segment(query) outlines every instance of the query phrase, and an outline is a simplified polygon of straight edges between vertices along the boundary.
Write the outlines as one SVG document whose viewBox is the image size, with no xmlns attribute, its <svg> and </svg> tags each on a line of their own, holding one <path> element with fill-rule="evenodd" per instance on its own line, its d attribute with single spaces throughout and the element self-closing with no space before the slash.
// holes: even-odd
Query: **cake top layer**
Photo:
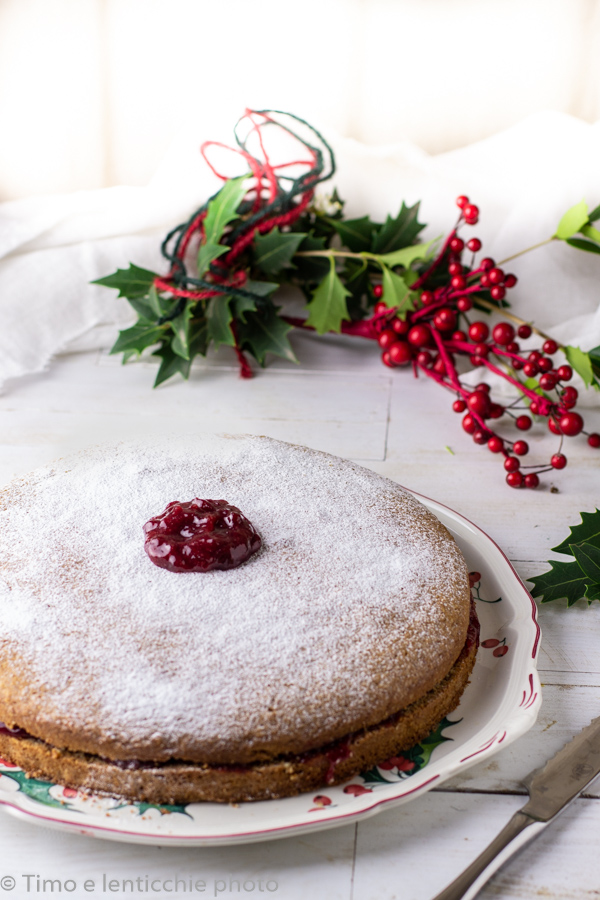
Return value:
<svg viewBox="0 0 600 900">
<path fill-rule="evenodd" d="M 0 494 L 0 636 L 4 649 L 0 666 L 0 719 L 53 744 L 117 759 L 177 759 L 226 764 L 245 763 L 308 750 L 375 723 L 417 699 L 446 675 L 464 645 L 468 621 L 469 591 L 465 562 L 452 538 L 434 516 L 398 485 L 350 462 L 318 452 L 261 437 L 199 435 L 96 447 L 16 480 Z M 237 569 L 199 573 L 174 573 L 153 565 L 144 551 L 143 525 L 172 501 L 196 498 L 228 500 L 248 517 L 262 537 L 263 549 Z"/>
</svg>

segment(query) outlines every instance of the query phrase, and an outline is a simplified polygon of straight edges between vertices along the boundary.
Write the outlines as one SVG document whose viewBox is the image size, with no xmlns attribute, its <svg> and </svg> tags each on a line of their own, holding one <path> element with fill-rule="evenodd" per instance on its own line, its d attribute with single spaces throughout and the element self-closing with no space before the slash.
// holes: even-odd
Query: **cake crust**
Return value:
<svg viewBox="0 0 600 900">
<path fill-rule="evenodd" d="M 80 765 L 78 753 L 117 761 L 138 760 L 163 764 L 175 759 L 206 767 L 278 765 L 279 758 L 306 754 L 350 734 L 372 728 L 397 712 L 413 705 L 444 681 L 463 649 L 468 626 L 470 593 L 465 560 L 445 527 L 407 492 L 394 483 L 346 460 L 262 437 L 197 435 L 91 449 L 14 481 L 0 495 L 0 721 L 25 730 L 72 768 Z M 224 498 L 239 507 L 261 534 L 264 548 L 241 568 L 220 572 L 176 574 L 154 567 L 144 554 L 142 524 L 172 501 L 196 497 Z"/>
</svg>

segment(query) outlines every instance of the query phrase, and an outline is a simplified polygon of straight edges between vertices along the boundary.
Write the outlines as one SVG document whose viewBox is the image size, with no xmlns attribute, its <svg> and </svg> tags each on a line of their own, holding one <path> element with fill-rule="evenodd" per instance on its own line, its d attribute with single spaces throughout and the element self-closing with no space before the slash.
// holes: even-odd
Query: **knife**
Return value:
<svg viewBox="0 0 600 900">
<path fill-rule="evenodd" d="M 505 827 L 472 864 L 433 900 L 471 900 L 495 872 L 514 854 L 535 837 L 571 803 L 600 772 L 600 717 L 597 717 L 540 769 L 533 772 L 524 780 L 530 799 L 509 821 Z"/>
</svg>

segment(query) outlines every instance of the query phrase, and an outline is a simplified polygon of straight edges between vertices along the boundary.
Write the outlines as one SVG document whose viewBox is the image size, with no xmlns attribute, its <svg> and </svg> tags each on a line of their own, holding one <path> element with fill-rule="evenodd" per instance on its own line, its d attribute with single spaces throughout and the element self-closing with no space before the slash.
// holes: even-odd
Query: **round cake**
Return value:
<svg viewBox="0 0 600 900">
<path fill-rule="evenodd" d="M 466 565 L 458 547 L 443 525 L 406 490 L 366 469 L 333 456 L 262 437 L 201 435 L 95 447 L 13 481 L 0 495 L 0 754 L 33 776 L 132 799 L 158 803 L 231 802 L 286 796 L 344 780 L 422 740 L 458 703 L 474 663 L 477 643 Z M 204 571 L 173 571 L 155 566 L 144 549 L 144 525 L 176 500 L 185 505 L 195 498 L 232 503 L 260 537 L 252 556 L 233 569 Z"/>
</svg>

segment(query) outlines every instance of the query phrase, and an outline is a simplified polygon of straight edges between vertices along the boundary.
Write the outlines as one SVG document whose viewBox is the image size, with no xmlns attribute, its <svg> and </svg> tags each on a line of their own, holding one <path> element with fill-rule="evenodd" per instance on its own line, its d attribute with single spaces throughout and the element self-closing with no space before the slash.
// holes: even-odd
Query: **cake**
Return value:
<svg viewBox="0 0 600 900">
<path fill-rule="evenodd" d="M 405 489 L 371 471 L 337 457 L 263 437 L 198 435 L 162 438 L 93 448 L 14 480 L 0 495 L 0 755 L 34 776 L 78 788 L 154 803 L 235 802 L 288 796 L 342 781 L 416 744 L 456 707 L 474 664 L 477 643 L 466 564 L 454 540 L 441 523 Z M 259 535 L 250 558 L 231 570 L 180 572 L 157 567 L 144 550 L 144 525 L 176 500 L 186 504 L 194 498 L 223 499 L 237 507 Z"/>
</svg>

